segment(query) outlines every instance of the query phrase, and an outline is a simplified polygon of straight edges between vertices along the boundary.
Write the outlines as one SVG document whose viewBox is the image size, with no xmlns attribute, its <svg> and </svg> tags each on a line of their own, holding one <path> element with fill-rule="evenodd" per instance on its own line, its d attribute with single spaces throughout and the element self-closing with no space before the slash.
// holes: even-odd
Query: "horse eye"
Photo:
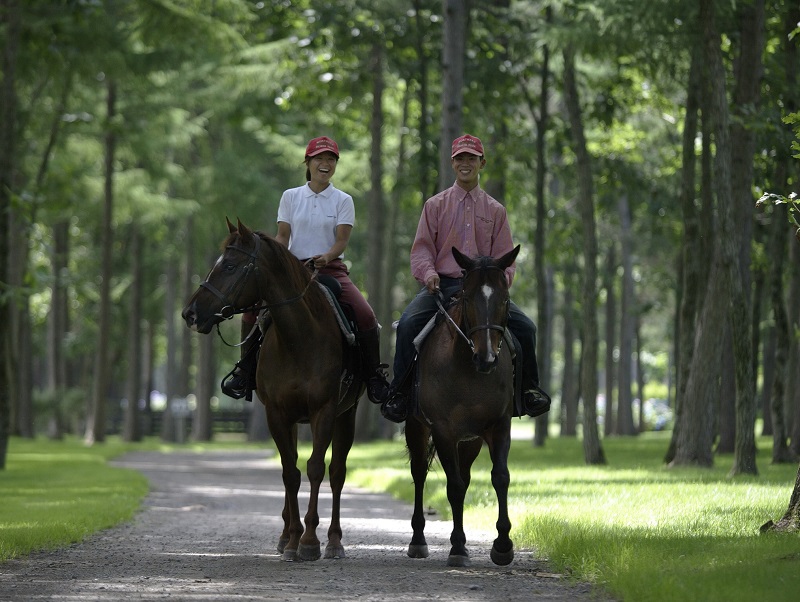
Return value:
<svg viewBox="0 0 800 602">
<path fill-rule="evenodd" d="M 231 273 L 235 271 L 237 267 L 237 265 L 231 262 L 225 262 L 222 267 L 222 270 L 227 273 Z"/>
</svg>

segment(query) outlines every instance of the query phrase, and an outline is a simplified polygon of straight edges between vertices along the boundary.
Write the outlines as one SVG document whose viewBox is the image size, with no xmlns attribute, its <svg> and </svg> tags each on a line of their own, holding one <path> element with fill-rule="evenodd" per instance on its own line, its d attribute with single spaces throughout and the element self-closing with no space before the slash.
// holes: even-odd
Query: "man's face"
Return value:
<svg viewBox="0 0 800 602">
<path fill-rule="evenodd" d="M 480 171 L 486 163 L 483 157 L 465 152 L 458 154 L 451 159 L 451 164 L 456 176 L 458 184 L 467 189 L 474 187 L 478 182 Z"/>
</svg>

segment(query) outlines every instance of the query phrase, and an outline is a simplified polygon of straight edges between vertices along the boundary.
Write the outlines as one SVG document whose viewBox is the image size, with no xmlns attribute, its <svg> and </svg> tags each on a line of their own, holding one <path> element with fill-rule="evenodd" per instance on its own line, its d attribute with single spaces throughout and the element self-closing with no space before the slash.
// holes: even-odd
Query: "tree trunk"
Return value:
<svg viewBox="0 0 800 602">
<path fill-rule="evenodd" d="M 536 151 L 537 163 L 535 188 L 536 202 L 536 224 L 534 232 L 534 264 L 536 281 L 537 319 L 537 356 L 539 367 L 540 387 L 552 395 L 551 385 L 552 379 L 552 327 L 550 319 L 552 313 L 551 288 L 545 285 L 548 281 L 548 273 L 545 259 L 546 245 L 546 178 L 548 169 L 546 147 L 546 138 L 549 125 L 548 103 L 550 94 L 549 77 L 549 48 L 546 43 L 542 49 L 543 55 L 540 70 L 540 98 L 538 119 L 536 119 Z M 535 418 L 534 447 L 542 447 L 548 435 L 548 427 L 550 420 L 550 412 Z M 546 9 L 546 22 L 551 22 L 551 9 L 548 5 Z"/>
<path fill-rule="evenodd" d="M 67 277 L 69 250 L 69 222 L 63 218 L 53 225 L 52 275 L 53 282 L 51 304 L 48 320 L 48 388 L 52 397 L 53 411 L 48 429 L 48 436 L 54 439 L 62 439 L 64 427 L 61 409 L 62 397 L 68 386 L 65 348 L 69 324 Z"/>
<path fill-rule="evenodd" d="M 585 462 L 590 465 L 606 463 L 598 432 L 596 403 L 598 387 L 597 379 L 598 333 L 597 315 L 595 306 L 597 295 L 597 243 L 591 163 L 586 144 L 574 67 L 574 50 L 568 48 L 564 53 L 564 85 L 565 99 L 577 162 L 577 174 L 579 194 L 579 212 L 582 225 L 583 248 L 582 327 L 581 391 L 584 402 L 583 427 L 583 445 Z"/>
<path fill-rule="evenodd" d="M 635 307 L 634 292 L 631 225 L 630 210 L 626 193 L 621 193 L 618 200 L 618 208 L 621 226 L 621 242 L 623 270 L 620 315 L 620 351 L 618 385 L 618 420 L 617 433 L 621 435 L 636 435 L 633 419 L 632 379 L 633 375 L 633 342 L 635 331 Z"/>
<path fill-rule="evenodd" d="M 17 119 L 16 70 L 21 28 L 19 3 L 15 0 L 0 0 L 0 23 L 4 30 L 4 42 L 2 59 L 0 85 L 0 283 L 8 283 L 9 235 L 9 215 L 11 207 L 13 176 L 15 171 Z M 9 294 L 0 294 L 0 470 L 5 469 L 10 429 L 11 398 L 10 387 L 12 376 L 10 369 L 10 323 L 9 319 L 10 299 Z"/>
<path fill-rule="evenodd" d="M 211 441 L 213 437 L 213 418 L 211 400 L 215 393 L 216 387 L 216 366 L 215 339 L 211 336 L 200 336 L 198 344 L 199 348 L 195 387 L 196 405 L 192 425 L 192 439 L 196 441 Z M 263 409 L 262 405 L 255 395 L 251 409 Z"/>
<path fill-rule="evenodd" d="M 139 401 L 141 397 L 142 381 L 142 334 L 141 330 L 142 318 L 143 275 L 142 260 L 143 245 L 141 232 L 137 223 L 133 222 L 131 226 L 131 240 L 130 255 L 132 263 L 131 268 L 131 286 L 128 293 L 128 300 L 130 304 L 130 312 L 128 326 L 128 339 L 127 343 L 128 351 L 127 404 L 125 408 L 122 437 L 124 441 L 132 442 L 141 440 L 139 413 Z"/>
<path fill-rule="evenodd" d="M 789 337 L 788 320 L 784 297 L 783 279 L 785 259 L 788 248 L 787 211 L 785 205 L 775 205 L 773 209 L 773 222 L 771 226 L 772 234 L 770 238 L 769 289 L 775 327 L 776 339 L 774 370 L 770 410 L 773 434 L 772 459 L 773 464 L 797 461 L 788 445 L 786 428 L 784 418 L 784 408 L 786 376 L 786 367 L 789 345 Z"/>
<path fill-rule="evenodd" d="M 166 406 L 162 415 L 160 438 L 166 442 L 174 442 L 177 438 L 172 410 L 172 401 L 177 395 L 177 385 L 176 380 L 179 339 L 176 329 L 175 311 L 177 302 L 177 269 L 173 261 L 168 261 L 166 274 L 164 308 L 165 318 L 165 332 L 167 347 L 165 387 Z"/>
<path fill-rule="evenodd" d="M 420 117 L 418 125 L 419 139 L 419 150 L 417 160 L 418 185 L 423 199 L 430 197 L 436 192 L 435 184 L 431 184 L 431 169 L 435 162 L 431 155 L 432 142 L 429 138 L 428 127 L 430 119 L 430 112 L 428 96 L 428 83 L 429 61 L 426 40 L 427 33 L 429 29 L 429 21 L 423 17 L 423 5 L 422 0 L 413 0 L 414 18 L 415 45 L 418 62 L 417 81 L 419 85 L 417 96 Z M 405 124 L 408 119 L 404 119 Z M 388 272 L 392 274 L 396 272 Z"/>
<path fill-rule="evenodd" d="M 750 262 L 753 216 L 753 158 L 755 143 L 755 132 L 745 124 L 746 114 L 759 104 L 764 42 L 764 25 L 765 17 L 764 0 L 756 0 L 751 4 L 740 5 L 741 49 L 735 75 L 734 111 L 738 118 L 731 124 L 728 118 L 723 64 L 719 45 L 721 41 L 712 21 L 707 22 L 709 62 L 717 72 L 717 77 L 712 77 L 715 101 L 719 108 L 718 131 L 730 127 L 730 141 L 717 135 L 717 150 L 729 144 L 729 158 L 718 153 L 718 166 L 722 176 L 727 168 L 730 178 L 726 191 L 731 202 L 722 204 L 726 209 L 721 213 L 722 237 L 726 252 L 735 255 L 729 266 L 732 285 L 731 322 L 736 373 L 736 441 L 731 475 L 746 474 L 757 474 L 755 432 L 756 405 L 754 365 L 752 342 Z"/>
<path fill-rule="evenodd" d="M 106 412 L 110 368 L 109 363 L 109 347 L 111 323 L 111 315 L 110 282 L 112 274 L 112 241 L 114 168 L 116 139 L 114 120 L 116 112 L 116 87 L 113 80 L 107 80 L 107 120 L 105 136 L 105 161 L 104 204 L 101 231 L 101 271 L 100 302 L 98 326 L 98 342 L 92 393 L 92 406 L 86 431 L 85 440 L 88 444 L 105 442 Z"/>
<path fill-rule="evenodd" d="M 451 144 L 454 139 L 462 134 L 462 116 L 465 47 L 467 36 L 468 10 L 468 0 L 443 0 L 443 8 L 444 24 L 443 28 L 442 83 L 442 119 L 439 158 L 439 171 L 438 187 L 441 191 L 452 184 L 453 175 L 451 165 Z"/>
<path fill-rule="evenodd" d="M 700 262 L 702 258 L 698 252 L 701 236 L 699 215 L 695 205 L 696 189 L 696 161 L 695 140 L 698 128 L 698 113 L 700 106 L 701 53 L 698 47 L 692 53 L 687 91 L 686 110 L 682 140 L 682 166 L 680 198 L 683 222 L 683 235 L 680 253 L 680 264 L 679 272 L 681 276 L 677 323 L 676 352 L 676 388 L 674 410 L 674 421 L 670 445 L 664 460 L 668 465 L 674 458 L 674 453 L 679 431 L 685 389 L 691 367 L 697 309 L 700 301 Z"/>
<path fill-rule="evenodd" d="M 573 437 L 577 435 L 578 393 L 577 383 L 579 376 L 579 371 L 576 367 L 575 354 L 576 333 L 574 325 L 576 321 L 574 305 L 573 285 L 575 280 L 571 269 L 568 268 L 565 277 L 563 305 L 562 316 L 563 316 L 564 362 L 562 378 L 561 412 L 562 416 L 561 423 L 561 437 L 568 436 Z"/>
<path fill-rule="evenodd" d="M 612 241 L 607 252 L 604 282 L 604 287 L 606 291 L 605 316 L 605 409 L 604 432 L 606 436 L 614 434 L 616 426 L 614 397 L 616 380 L 615 357 L 617 322 L 616 318 L 617 314 L 616 294 L 615 287 L 617 262 L 616 255 L 616 244 Z"/>
</svg>

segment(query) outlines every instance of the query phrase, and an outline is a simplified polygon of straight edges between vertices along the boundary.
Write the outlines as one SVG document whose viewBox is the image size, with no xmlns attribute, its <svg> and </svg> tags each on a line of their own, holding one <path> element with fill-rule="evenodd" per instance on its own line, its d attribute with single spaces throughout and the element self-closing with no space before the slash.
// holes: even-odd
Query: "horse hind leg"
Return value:
<svg viewBox="0 0 800 602">
<path fill-rule="evenodd" d="M 414 502 L 414 509 L 411 522 L 413 532 L 412 539 L 408 548 L 407 555 L 412 558 L 427 558 L 429 554 L 428 546 L 425 538 L 424 531 L 426 521 L 424 513 L 424 487 L 427 475 L 429 462 L 428 449 L 430 432 L 423 424 L 415 419 L 411 418 L 406 423 L 405 436 L 410 458 L 410 466 L 415 489 Z"/>
</svg>

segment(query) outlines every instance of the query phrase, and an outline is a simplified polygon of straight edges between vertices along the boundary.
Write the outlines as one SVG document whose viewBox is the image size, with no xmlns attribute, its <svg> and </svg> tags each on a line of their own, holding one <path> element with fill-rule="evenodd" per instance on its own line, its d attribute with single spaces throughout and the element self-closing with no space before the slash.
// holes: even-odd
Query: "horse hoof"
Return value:
<svg viewBox="0 0 800 602">
<path fill-rule="evenodd" d="M 288 537 L 281 537 L 278 542 L 277 551 L 279 554 L 283 554 L 285 548 L 288 543 L 289 539 Z"/>
<path fill-rule="evenodd" d="M 427 544 L 410 544 L 408 550 L 407 555 L 411 558 L 426 558 L 429 556 L 429 552 Z"/>
<path fill-rule="evenodd" d="M 297 550 L 284 549 L 281 556 L 281 561 L 288 562 L 293 562 L 299 560 Z"/>
<path fill-rule="evenodd" d="M 493 563 L 500 566 L 505 566 L 509 564 L 513 561 L 514 555 L 513 547 L 506 552 L 500 552 L 493 546 L 490 553 L 490 557 Z"/>
<path fill-rule="evenodd" d="M 319 560 L 321 556 L 320 545 L 308 545 L 300 544 L 298 551 L 299 559 L 305 561 L 314 561 Z"/>
<path fill-rule="evenodd" d="M 345 558 L 345 552 L 343 546 L 340 545 L 336 546 L 328 545 L 326 547 L 324 559 L 338 559 Z"/>
<path fill-rule="evenodd" d="M 457 567 L 464 568 L 470 566 L 470 560 L 468 556 L 460 555 L 454 555 L 452 554 L 448 557 L 447 566 L 452 567 Z"/>
</svg>

